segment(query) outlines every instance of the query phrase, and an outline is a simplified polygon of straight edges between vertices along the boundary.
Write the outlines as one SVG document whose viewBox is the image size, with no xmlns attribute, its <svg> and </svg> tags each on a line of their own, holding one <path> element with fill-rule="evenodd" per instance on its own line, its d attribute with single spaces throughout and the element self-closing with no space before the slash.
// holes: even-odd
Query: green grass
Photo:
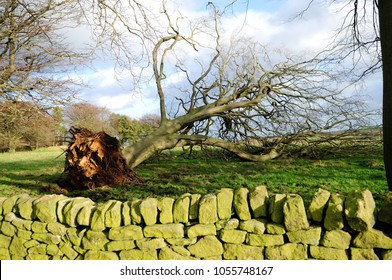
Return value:
<svg viewBox="0 0 392 280">
<path fill-rule="evenodd" d="M 305 203 L 309 203 L 311 198 L 318 188 L 324 188 L 333 192 L 346 194 L 356 189 L 370 189 L 379 205 L 387 191 L 387 186 L 384 171 L 381 147 L 374 147 L 370 150 L 354 150 L 345 154 L 331 155 L 315 160 L 303 158 L 282 158 L 271 161 L 258 163 L 244 162 L 229 156 L 223 152 L 214 151 L 207 154 L 202 151 L 196 151 L 191 158 L 183 158 L 180 150 L 165 152 L 134 169 L 140 177 L 147 181 L 143 186 L 121 186 L 112 189 L 104 188 L 92 192 L 86 191 L 73 192 L 67 195 L 74 196 L 87 196 L 96 201 L 102 201 L 110 199 L 125 200 L 136 198 L 168 196 L 177 197 L 185 193 L 195 193 L 206 194 L 215 192 L 224 187 L 235 188 L 246 187 L 250 189 L 258 185 L 266 184 L 270 193 L 297 193 L 304 197 Z M 60 148 L 48 148 L 30 152 L 5 153 L 0 155 L 0 196 L 8 196 L 24 193 L 34 196 L 49 193 L 56 189 L 56 181 L 61 175 L 64 165 L 64 156 Z"/>
</svg>

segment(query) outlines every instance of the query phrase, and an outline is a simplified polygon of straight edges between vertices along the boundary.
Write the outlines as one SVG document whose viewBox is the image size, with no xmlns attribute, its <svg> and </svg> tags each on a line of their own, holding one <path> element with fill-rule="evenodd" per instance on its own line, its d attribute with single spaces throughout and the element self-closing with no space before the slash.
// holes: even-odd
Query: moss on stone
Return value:
<svg viewBox="0 0 392 280">
<path fill-rule="evenodd" d="M 190 194 L 185 194 L 183 195 L 177 199 L 175 201 L 173 205 L 173 219 L 174 223 L 188 223 L 189 219 L 190 198 Z"/>
<path fill-rule="evenodd" d="M 179 238 L 184 237 L 184 225 L 179 223 L 174 223 L 176 224 L 159 224 L 148 226 L 145 227 L 143 231 L 145 237 L 155 237 L 160 238 L 158 237 L 167 238 Z"/>
<path fill-rule="evenodd" d="M 192 255 L 198 258 L 205 258 L 215 256 L 219 256 L 223 254 L 223 247 L 220 241 L 214 236 L 206 236 L 201 238 L 198 242 L 193 245 L 188 246 L 188 250 L 190 251 Z"/>
<path fill-rule="evenodd" d="M 173 207 L 175 199 L 166 197 L 164 198 L 159 199 L 158 204 L 158 208 L 160 212 L 159 215 L 159 220 L 161 224 L 166 224 L 173 223 Z"/>
<path fill-rule="evenodd" d="M 201 198 L 199 204 L 199 223 L 202 224 L 213 224 L 218 221 L 217 197 L 216 195 L 210 194 L 202 197 Z"/>
<path fill-rule="evenodd" d="M 262 217 L 267 217 L 268 215 L 268 209 L 269 197 L 267 189 L 268 188 L 264 185 L 260 186 L 257 186 L 253 191 L 249 193 L 249 202 L 253 215 L 253 217 L 257 218 Z"/>
<path fill-rule="evenodd" d="M 217 196 L 217 204 L 218 218 L 221 219 L 230 219 L 232 215 L 233 203 L 234 191 L 231 189 L 227 188 L 223 188 L 218 191 Z"/>
<path fill-rule="evenodd" d="M 143 200 L 140 205 L 140 212 L 143 218 L 144 222 L 147 226 L 156 224 L 158 216 L 158 200 L 155 198 L 150 197 Z"/>
<path fill-rule="evenodd" d="M 246 188 L 241 188 L 234 191 L 234 198 L 233 202 L 235 211 L 238 216 L 240 220 L 249 220 L 252 218 L 249 206 L 248 199 L 249 190 Z"/>
<path fill-rule="evenodd" d="M 111 228 L 109 231 L 109 235 L 108 235 L 110 240 L 136 240 L 141 239 L 144 237 L 142 227 L 135 225 L 128 225 L 126 226 Z"/>
<path fill-rule="evenodd" d="M 198 236 L 216 235 L 216 227 L 212 224 L 197 224 L 192 226 L 187 229 L 187 235 L 189 238 L 200 237 Z"/>
</svg>

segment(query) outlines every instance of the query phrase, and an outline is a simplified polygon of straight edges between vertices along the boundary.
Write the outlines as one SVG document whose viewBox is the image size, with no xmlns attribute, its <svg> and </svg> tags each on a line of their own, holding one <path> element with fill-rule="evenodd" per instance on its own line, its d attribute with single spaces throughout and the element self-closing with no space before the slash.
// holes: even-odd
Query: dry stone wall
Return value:
<svg viewBox="0 0 392 280">
<path fill-rule="evenodd" d="M 377 218 L 376 206 L 371 192 L 367 190 L 357 191 L 345 197 L 320 189 L 315 194 L 309 206 L 305 209 L 303 199 L 299 195 L 279 194 L 270 195 L 264 185 L 250 190 L 242 188 L 236 190 L 225 188 L 212 195 L 187 194 L 175 199 L 171 197 L 138 199 L 124 202 L 112 200 L 99 204 L 87 198 L 80 197 L 72 198 L 61 195 L 46 195 L 38 198 L 34 198 L 24 195 L 0 199 L 0 259 L 55 260 L 76 260 L 80 259 L 99 260 L 177 260 L 222 259 L 228 260 L 239 259 L 303 260 L 310 259 L 346 260 L 351 259 L 392 260 L 392 227 L 391 214 L 392 196 L 386 201 Z"/>
</svg>

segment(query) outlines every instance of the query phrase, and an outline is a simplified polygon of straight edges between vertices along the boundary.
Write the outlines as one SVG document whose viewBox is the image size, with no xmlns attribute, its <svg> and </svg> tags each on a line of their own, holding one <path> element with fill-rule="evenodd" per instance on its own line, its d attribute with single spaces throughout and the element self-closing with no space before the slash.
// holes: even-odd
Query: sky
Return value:
<svg viewBox="0 0 392 280">
<path fill-rule="evenodd" d="M 248 0 L 237 0 L 231 9 L 227 10 L 222 22 L 228 36 L 234 36 L 239 32 L 252 38 L 271 48 L 280 48 L 287 49 L 290 53 L 312 55 L 324 49 L 331 41 L 336 29 L 340 26 L 344 12 L 340 12 L 336 6 L 327 5 L 324 0 L 314 4 L 300 17 L 294 17 L 308 7 L 310 0 Z M 136 72 L 140 69 L 136 65 L 132 70 L 116 68 L 115 61 L 106 56 L 97 56 L 92 66 L 81 70 L 76 74 L 91 87 L 82 90 L 80 98 L 96 105 L 104 107 L 115 113 L 124 114 L 136 119 L 150 113 L 158 113 L 159 103 L 157 96 L 154 81 L 142 84 L 136 90 L 131 79 L 131 72 Z M 381 108 L 381 102 L 382 84 L 381 73 L 377 73 L 366 78 L 359 86 L 355 87 L 361 94 L 369 95 L 368 106 L 372 108 Z M 176 7 L 183 17 L 192 18 L 208 15 L 209 11 L 206 6 L 209 1 L 189 0 L 177 0 Z M 79 32 L 74 38 L 74 45 L 83 45 L 90 36 Z M 180 83 L 185 79 L 185 75 L 173 75 L 167 79 L 167 83 Z M 223 7 L 228 0 L 214 1 L 217 7 Z"/>
</svg>

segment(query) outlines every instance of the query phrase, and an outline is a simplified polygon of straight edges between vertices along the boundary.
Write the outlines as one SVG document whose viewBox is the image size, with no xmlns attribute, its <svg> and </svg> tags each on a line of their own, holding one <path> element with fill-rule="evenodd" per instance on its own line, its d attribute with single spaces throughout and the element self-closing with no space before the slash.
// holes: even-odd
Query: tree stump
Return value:
<svg viewBox="0 0 392 280">
<path fill-rule="evenodd" d="M 71 190 L 79 190 L 86 189 L 93 190 L 96 188 L 104 186 L 112 187 L 120 185 L 133 185 L 143 183 L 143 180 L 137 176 L 135 172 L 129 168 L 126 160 L 122 154 L 120 144 L 117 138 L 111 136 L 104 132 L 93 133 L 87 129 L 71 127 L 69 131 L 73 137 L 66 151 L 66 157 L 64 173 L 66 177 L 61 183 L 61 187 Z"/>
</svg>

